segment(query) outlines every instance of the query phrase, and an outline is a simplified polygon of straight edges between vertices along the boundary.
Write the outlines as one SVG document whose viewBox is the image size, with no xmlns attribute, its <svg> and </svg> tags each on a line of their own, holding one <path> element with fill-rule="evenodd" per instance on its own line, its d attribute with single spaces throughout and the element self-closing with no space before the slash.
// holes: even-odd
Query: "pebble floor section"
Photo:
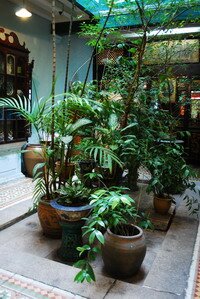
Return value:
<svg viewBox="0 0 200 299">
<path fill-rule="evenodd" d="M 29 298 L 36 299 L 85 299 L 85 297 L 82 297 L 53 287 L 34 280 L 32 280 L 16 274 L 0 269 L 0 299 L 31 299 Z"/>
</svg>

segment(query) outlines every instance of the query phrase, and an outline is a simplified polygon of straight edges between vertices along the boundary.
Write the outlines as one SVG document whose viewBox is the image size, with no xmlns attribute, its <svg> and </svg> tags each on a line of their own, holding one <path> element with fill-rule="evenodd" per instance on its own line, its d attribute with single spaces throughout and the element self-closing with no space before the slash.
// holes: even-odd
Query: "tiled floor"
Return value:
<svg viewBox="0 0 200 299">
<path fill-rule="evenodd" d="M 186 291 L 186 295 L 185 299 L 200 299 L 200 224 L 199 226 L 196 241 L 194 248 L 192 262 L 191 264 L 189 276 L 187 289 Z"/>
<path fill-rule="evenodd" d="M 32 197 L 34 186 L 34 182 L 33 184 L 32 179 L 23 177 L 24 178 L 20 178 L 10 181 L 6 183 L 0 183 L 0 210 L 10 206 L 18 202 L 25 200 L 30 197 Z"/>
<path fill-rule="evenodd" d="M 48 285 L 46 285 L 37 281 L 30 279 L 24 277 L 7 271 L 3 270 L 0 269 L 0 298 L 3 299 L 24 299 L 31 298 L 38 299 L 36 298 L 45 299 L 49 298 L 52 299 L 78 299 L 85 298 L 73 294 Z"/>
<path fill-rule="evenodd" d="M 199 260 L 197 268 L 195 281 L 193 294 L 193 298 L 197 298 L 199 299 L 200 297 L 200 262 Z"/>
</svg>

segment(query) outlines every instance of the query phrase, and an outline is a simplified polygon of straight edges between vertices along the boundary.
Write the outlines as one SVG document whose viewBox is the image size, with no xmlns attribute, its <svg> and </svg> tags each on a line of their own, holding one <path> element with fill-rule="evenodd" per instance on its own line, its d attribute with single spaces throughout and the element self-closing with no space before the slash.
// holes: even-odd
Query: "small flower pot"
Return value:
<svg viewBox="0 0 200 299">
<path fill-rule="evenodd" d="M 166 215 L 168 212 L 171 206 L 172 202 L 172 198 L 160 198 L 156 196 L 154 196 L 153 202 L 154 208 L 157 213 L 162 215 Z"/>
</svg>

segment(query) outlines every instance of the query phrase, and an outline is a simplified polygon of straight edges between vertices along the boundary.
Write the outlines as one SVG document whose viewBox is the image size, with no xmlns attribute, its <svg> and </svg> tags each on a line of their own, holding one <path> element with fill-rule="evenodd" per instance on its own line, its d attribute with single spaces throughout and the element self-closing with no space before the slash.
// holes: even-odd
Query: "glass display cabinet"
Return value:
<svg viewBox="0 0 200 299">
<path fill-rule="evenodd" d="M 23 98 L 23 95 L 31 100 L 30 96 L 31 82 L 31 78 L 33 63 L 29 64 L 29 50 L 25 48 L 25 44 L 21 45 L 16 34 L 12 32 L 8 34 L 3 28 L 0 28 L 0 97 L 13 97 L 17 99 L 19 96 Z M 29 134 L 29 126 L 27 126 L 26 121 L 11 109 L 0 108 L 0 143 L 6 143 L 18 141 L 26 140 Z"/>
</svg>

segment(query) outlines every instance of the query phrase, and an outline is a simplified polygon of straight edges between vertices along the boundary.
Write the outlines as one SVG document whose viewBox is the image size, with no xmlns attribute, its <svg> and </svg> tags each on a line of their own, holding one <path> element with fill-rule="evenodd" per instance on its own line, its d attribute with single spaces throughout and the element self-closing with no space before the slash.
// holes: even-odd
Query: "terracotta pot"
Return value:
<svg viewBox="0 0 200 299">
<path fill-rule="evenodd" d="M 44 200 L 40 200 L 38 207 L 38 215 L 41 226 L 45 235 L 52 238 L 61 238 L 62 232 L 62 231 L 61 227 L 59 223 L 61 219 L 60 218 L 55 209 L 51 206 L 49 202 Z"/>
<path fill-rule="evenodd" d="M 28 150 L 28 152 L 22 153 L 21 157 L 23 161 L 23 163 L 25 170 L 26 176 L 33 178 L 33 171 L 34 167 L 36 164 L 44 162 L 42 146 L 39 144 L 28 144 L 22 149 L 27 150 Z"/>
<path fill-rule="evenodd" d="M 61 173 L 60 174 L 59 176 L 61 181 L 65 181 L 67 180 L 74 175 L 75 169 L 75 164 L 73 163 L 68 163 L 67 167 L 63 167 L 62 171 L 61 169 L 60 171 L 60 161 L 57 161 L 56 163 L 56 167 L 55 169 L 57 173 Z"/>
<path fill-rule="evenodd" d="M 117 278 L 124 278 L 129 277 L 135 274 L 139 270 L 142 263 L 144 259 L 146 253 L 146 249 L 145 238 L 142 229 L 136 226 L 128 225 L 128 227 L 134 227 L 135 234 L 132 236 L 127 236 L 117 235 L 113 233 L 108 229 L 104 236 L 105 238 L 105 243 L 102 247 L 102 256 L 105 266 L 106 271 L 114 277 Z"/>
<path fill-rule="evenodd" d="M 54 200 L 50 202 L 51 206 L 56 210 L 61 220 L 61 221 L 65 221 L 72 222 L 81 220 L 83 218 L 88 216 L 91 210 L 91 206 L 90 205 L 72 206 L 65 206 L 58 204 L 56 200 Z"/>
<path fill-rule="evenodd" d="M 170 198 L 160 198 L 154 195 L 154 199 L 153 202 L 154 208 L 157 213 L 162 215 L 166 215 L 168 212 L 170 208 L 172 203 L 172 199 Z"/>
</svg>

